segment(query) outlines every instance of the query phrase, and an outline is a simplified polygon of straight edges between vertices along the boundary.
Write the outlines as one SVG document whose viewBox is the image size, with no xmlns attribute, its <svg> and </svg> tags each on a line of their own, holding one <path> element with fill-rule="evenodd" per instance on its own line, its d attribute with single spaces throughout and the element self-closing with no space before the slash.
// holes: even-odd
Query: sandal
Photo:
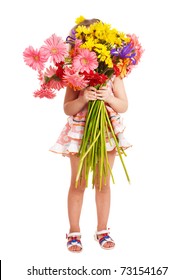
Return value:
<svg viewBox="0 0 193 280">
<path fill-rule="evenodd" d="M 73 233 L 66 234 L 66 238 L 68 239 L 67 246 L 68 250 L 71 252 L 76 253 L 80 253 L 82 250 L 82 244 L 80 240 L 81 236 L 80 232 L 71 232 Z M 73 246 L 77 246 L 80 247 L 80 250 L 71 250 L 69 249 Z"/>
<path fill-rule="evenodd" d="M 109 236 L 109 232 L 110 234 L 109 230 L 103 230 L 96 232 L 94 236 L 94 239 L 99 242 L 99 244 L 101 247 L 102 248 L 106 250 L 109 250 L 114 248 L 115 247 L 115 243 L 113 239 Z M 105 247 L 104 244 L 108 243 L 106 242 L 111 242 L 114 246 L 109 247 Z M 102 235 L 102 237 L 100 238 L 98 238 L 98 235 Z"/>
</svg>

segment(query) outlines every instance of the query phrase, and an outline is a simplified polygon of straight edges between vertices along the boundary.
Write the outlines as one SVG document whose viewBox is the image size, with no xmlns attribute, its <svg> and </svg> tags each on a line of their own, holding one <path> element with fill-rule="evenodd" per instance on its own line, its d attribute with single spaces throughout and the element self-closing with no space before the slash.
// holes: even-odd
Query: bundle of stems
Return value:
<svg viewBox="0 0 193 280">
<path fill-rule="evenodd" d="M 106 147 L 106 136 L 111 146 L 113 144 L 111 140 L 112 135 L 116 148 L 117 152 L 119 156 L 125 172 L 128 181 L 130 184 L 130 179 L 125 165 L 122 156 L 122 154 L 126 155 L 122 147 L 119 147 L 119 143 L 115 134 L 104 102 L 105 101 L 97 100 L 94 101 L 89 101 L 88 106 L 88 112 L 82 140 L 78 155 L 80 158 L 77 176 L 76 179 L 76 188 L 80 179 L 80 182 L 83 176 L 86 180 L 86 186 L 88 186 L 88 180 L 90 172 L 92 172 L 92 184 L 94 188 L 94 186 L 96 175 L 99 182 L 99 189 L 101 190 L 103 182 L 106 185 L 106 179 L 109 171 L 111 176 L 113 184 L 115 182 L 114 179 L 110 164 L 109 164 L 107 152 Z M 82 173 L 84 169 L 84 174 Z"/>
</svg>

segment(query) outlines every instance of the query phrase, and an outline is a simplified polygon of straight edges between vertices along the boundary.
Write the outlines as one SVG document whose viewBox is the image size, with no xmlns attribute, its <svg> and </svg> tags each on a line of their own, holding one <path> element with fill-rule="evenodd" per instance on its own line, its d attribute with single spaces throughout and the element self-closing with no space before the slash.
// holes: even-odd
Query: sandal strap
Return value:
<svg viewBox="0 0 193 280">
<path fill-rule="evenodd" d="M 67 247 L 69 248 L 76 245 L 77 247 L 78 245 L 81 249 L 82 247 L 81 241 L 75 238 L 72 239 L 67 242 Z"/>
<path fill-rule="evenodd" d="M 98 231 L 95 233 L 97 237 L 97 235 L 105 234 L 109 234 L 111 232 L 108 230 L 100 230 L 102 231 Z"/>
<path fill-rule="evenodd" d="M 94 237 L 97 242 L 98 240 L 98 242 L 101 247 L 102 248 L 108 250 L 113 249 L 115 245 L 115 244 L 114 240 L 109 236 L 110 232 L 109 229 L 110 231 L 109 227 L 107 230 L 96 231 Z M 104 245 L 108 242 L 112 242 L 110 243 L 114 244 L 114 246 L 110 247 L 105 247 Z M 100 235 L 100 239 L 99 237 Z"/>
<path fill-rule="evenodd" d="M 73 233 L 66 234 L 66 238 L 68 239 L 70 237 L 77 237 L 81 238 L 81 233 L 79 232 L 71 232 Z"/>
<path fill-rule="evenodd" d="M 81 236 L 80 232 L 71 232 L 73 233 L 66 234 L 66 238 L 68 239 L 70 238 L 70 240 L 68 240 L 67 245 L 68 250 L 69 248 L 76 245 L 77 246 L 81 248 L 82 250 L 82 244 L 80 240 Z"/>
<path fill-rule="evenodd" d="M 113 239 L 107 234 L 104 234 L 104 236 L 98 240 L 99 243 L 102 247 L 105 243 L 110 242 L 114 243 Z"/>
</svg>

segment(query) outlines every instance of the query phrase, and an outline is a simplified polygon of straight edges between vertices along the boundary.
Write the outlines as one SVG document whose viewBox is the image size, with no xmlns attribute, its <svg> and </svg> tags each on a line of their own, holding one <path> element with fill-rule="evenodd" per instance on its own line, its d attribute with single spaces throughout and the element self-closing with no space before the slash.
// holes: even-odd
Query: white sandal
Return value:
<svg viewBox="0 0 193 280">
<path fill-rule="evenodd" d="M 80 240 L 81 236 L 80 232 L 71 232 L 73 233 L 66 234 L 66 238 L 69 239 L 70 237 L 70 240 L 68 240 L 67 245 L 67 247 L 69 251 L 74 253 L 78 253 L 82 252 L 82 244 Z M 69 250 L 72 246 L 76 246 L 75 245 L 81 248 L 80 250 Z"/>
<path fill-rule="evenodd" d="M 109 230 L 100 230 L 102 231 L 95 232 L 94 238 L 97 242 L 98 240 L 98 242 L 101 247 L 102 248 L 106 250 L 110 250 L 114 248 L 115 247 L 115 243 L 113 239 L 109 236 L 109 232 L 110 234 Z M 114 244 L 114 246 L 110 247 L 105 247 L 104 244 L 108 243 L 106 242 L 110 242 Z M 102 235 L 102 236 L 99 240 L 98 235 Z"/>
</svg>

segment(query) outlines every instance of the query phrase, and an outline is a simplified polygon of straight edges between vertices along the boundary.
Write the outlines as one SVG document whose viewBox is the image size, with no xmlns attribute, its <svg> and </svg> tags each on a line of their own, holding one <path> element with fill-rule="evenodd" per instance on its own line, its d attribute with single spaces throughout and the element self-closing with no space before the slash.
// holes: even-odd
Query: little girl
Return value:
<svg viewBox="0 0 193 280">
<path fill-rule="evenodd" d="M 123 81 L 120 77 L 113 77 L 108 82 L 106 86 L 102 86 L 98 90 L 94 87 L 90 86 L 81 91 L 75 91 L 71 88 L 67 86 L 64 102 L 64 113 L 69 116 L 68 121 L 60 135 L 56 143 L 49 151 L 59 153 L 70 158 L 71 168 L 71 181 L 68 196 L 68 214 L 70 227 L 69 232 L 67 235 L 67 247 L 70 252 L 81 252 L 82 250 L 80 227 L 79 223 L 84 193 L 86 185 L 86 181 L 83 176 L 82 181 L 78 183 L 78 187 L 75 186 L 79 162 L 79 158 L 77 154 L 79 150 L 83 134 L 87 111 L 87 106 L 89 101 L 100 100 L 104 101 L 112 123 L 114 130 L 119 142 L 119 146 L 127 149 L 130 145 L 124 137 L 123 134 L 124 127 L 121 121 L 119 113 L 125 113 L 128 107 L 128 102 Z M 114 249 L 115 243 L 109 235 L 109 231 L 107 226 L 110 208 L 110 173 L 102 183 L 102 187 L 99 191 L 99 181 L 96 174 L 94 186 L 95 184 L 95 192 L 97 216 L 97 228 L 95 234 L 95 238 L 103 249 Z M 116 153 L 116 147 L 109 144 L 107 139 L 106 145 L 109 163 L 112 169 Z M 85 20 L 79 24 L 87 26 L 99 20 L 95 19 L 90 20 Z M 77 24 L 74 29 L 78 26 Z"/>
</svg>

